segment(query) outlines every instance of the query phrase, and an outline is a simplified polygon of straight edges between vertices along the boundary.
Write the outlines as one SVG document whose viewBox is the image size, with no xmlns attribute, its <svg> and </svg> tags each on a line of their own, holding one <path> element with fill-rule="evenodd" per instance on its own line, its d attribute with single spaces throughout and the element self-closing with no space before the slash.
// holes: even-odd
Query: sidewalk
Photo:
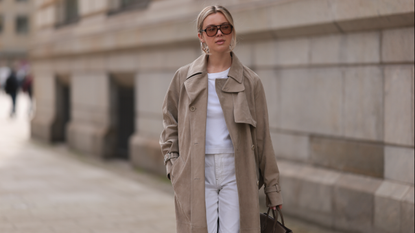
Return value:
<svg viewBox="0 0 415 233">
<path fill-rule="evenodd" d="M 66 152 L 60 153 L 55 152 L 60 148 L 54 148 L 30 141 L 28 135 L 29 124 L 27 114 L 26 96 L 19 95 L 17 117 L 9 120 L 9 104 L 4 93 L 0 93 L 0 233 L 47 233 L 54 232 L 59 233 L 127 233 L 174 232 L 175 226 L 173 196 L 126 178 L 117 174 L 81 161 L 70 156 L 65 156 Z"/>
<path fill-rule="evenodd" d="M 22 94 L 18 96 L 17 117 L 10 119 L 9 114 L 10 105 L 8 97 L 0 90 L 0 233 L 7 233 L 156 233 L 175 232 L 175 224 L 173 192 L 170 183 L 165 179 L 135 170 L 131 167 L 127 161 L 104 161 L 70 151 L 64 144 L 58 145 L 50 145 L 30 140 L 29 136 L 28 97 Z M 335 233 L 291 218 L 286 216 L 286 224 L 296 233 Z"/>
</svg>

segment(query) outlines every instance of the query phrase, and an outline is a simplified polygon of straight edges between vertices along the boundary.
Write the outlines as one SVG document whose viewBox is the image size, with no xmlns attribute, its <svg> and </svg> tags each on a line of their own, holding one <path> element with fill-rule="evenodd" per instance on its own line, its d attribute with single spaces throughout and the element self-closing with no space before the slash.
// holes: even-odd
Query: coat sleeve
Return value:
<svg viewBox="0 0 415 233">
<path fill-rule="evenodd" d="M 172 162 L 169 158 L 173 159 L 179 157 L 178 131 L 178 110 L 179 96 L 180 84 L 179 71 L 177 71 L 174 76 L 170 84 L 166 94 L 164 100 L 162 107 L 163 130 L 160 136 L 159 143 L 161 147 L 162 154 L 164 155 L 164 159 L 166 168 L 166 175 L 170 180 L 170 174 L 172 166 Z"/>
<path fill-rule="evenodd" d="M 266 195 L 266 204 L 268 207 L 280 205 L 283 203 L 279 181 L 279 171 L 273 148 L 269 128 L 269 123 L 267 106 L 264 89 L 260 79 L 258 79 L 255 92 L 255 104 L 257 124 L 256 131 L 256 147 L 259 159 L 258 164 L 260 171 L 262 177 L 265 185 L 264 191 Z"/>
</svg>

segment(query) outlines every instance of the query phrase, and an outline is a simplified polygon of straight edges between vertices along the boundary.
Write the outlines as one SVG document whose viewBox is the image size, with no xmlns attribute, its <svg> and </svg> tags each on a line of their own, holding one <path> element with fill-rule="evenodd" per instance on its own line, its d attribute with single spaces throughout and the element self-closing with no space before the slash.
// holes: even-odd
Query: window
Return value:
<svg viewBox="0 0 415 233">
<path fill-rule="evenodd" d="M 61 0 L 57 2 L 57 27 L 69 24 L 75 23 L 79 20 L 78 9 L 78 0 Z"/>
<path fill-rule="evenodd" d="M 108 14 L 114 14 L 125 11 L 136 9 L 141 9 L 146 8 L 150 0 L 109 0 L 110 2 L 110 12 L 109 10 Z"/>
<path fill-rule="evenodd" d="M 17 34 L 27 34 L 29 31 L 29 21 L 27 16 L 17 16 L 16 18 L 15 29 Z"/>
<path fill-rule="evenodd" d="M 3 30 L 4 20 L 4 16 L 0 15 L 0 34 L 1 34 Z"/>
</svg>

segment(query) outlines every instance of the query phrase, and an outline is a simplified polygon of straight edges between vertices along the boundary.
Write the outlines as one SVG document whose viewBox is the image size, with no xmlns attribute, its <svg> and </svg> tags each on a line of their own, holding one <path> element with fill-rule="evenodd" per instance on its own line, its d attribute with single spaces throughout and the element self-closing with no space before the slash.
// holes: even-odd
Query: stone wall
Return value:
<svg viewBox="0 0 415 233">
<path fill-rule="evenodd" d="M 281 172 L 281 180 L 287 213 L 331 228 L 354 232 L 413 232 L 414 226 L 414 2 L 409 0 L 391 1 L 281 0 L 271 1 L 249 0 L 222 1 L 234 15 L 239 42 L 235 51 L 243 63 L 258 73 L 265 87 L 270 120 L 271 136 Z M 70 120 L 67 124 L 66 141 L 72 148 L 102 157 L 110 157 L 114 141 L 111 94 L 113 74 L 129 74 L 135 81 L 128 84 L 135 89 L 135 133 L 130 138 L 130 160 L 136 166 L 151 172 L 164 175 L 163 159 L 158 144 L 158 137 L 162 129 L 161 106 L 167 87 L 175 71 L 201 54 L 195 30 L 195 18 L 206 2 L 187 0 L 160 0 L 151 2 L 148 8 L 128 11 L 108 16 L 106 12 L 107 5 L 87 0 L 80 5 L 81 19 L 78 23 L 57 29 L 52 27 L 54 18 L 43 12 L 53 12 L 55 1 L 38 1 L 39 29 L 31 54 L 35 63 L 37 110 L 32 126 L 32 137 L 50 141 L 54 140 L 54 126 L 58 120 L 56 102 L 56 83 L 59 76 L 69 77 L 66 85 L 70 85 Z"/>
</svg>

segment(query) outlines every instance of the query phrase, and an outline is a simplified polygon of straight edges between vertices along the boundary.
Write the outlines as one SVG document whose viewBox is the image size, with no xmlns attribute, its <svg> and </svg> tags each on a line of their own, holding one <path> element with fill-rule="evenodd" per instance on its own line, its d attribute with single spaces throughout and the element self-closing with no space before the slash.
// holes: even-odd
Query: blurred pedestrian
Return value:
<svg viewBox="0 0 415 233">
<path fill-rule="evenodd" d="M 197 32 L 204 54 L 188 65 L 181 67 L 174 76 L 167 91 L 162 108 L 164 129 L 160 137 L 160 143 L 166 167 L 167 177 L 171 180 L 175 195 L 177 233 L 201 232 L 216 233 L 260 232 L 258 190 L 264 183 L 267 206 L 273 209 L 281 208 L 282 204 L 279 182 L 279 172 L 270 136 L 266 100 L 263 86 L 257 74 L 242 64 L 232 51 L 236 44 L 236 36 L 233 19 L 228 10 L 221 6 L 209 6 L 202 10 L 197 19 Z"/>
<path fill-rule="evenodd" d="M 0 66 L 0 88 L 4 88 L 6 81 L 9 76 L 11 71 L 9 67 L 5 66 Z"/>
<path fill-rule="evenodd" d="M 24 79 L 22 86 L 22 91 L 28 94 L 30 100 L 29 109 L 29 116 L 32 112 L 33 106 L 32 92 L 32 89 L 33 77 L 31 73 L 28 73 Z"/>
<path fill-rule="evenodd" d="M 16 111 L 16 101 L 19 84 L 14 70 L 12 70 L 9 75 L 9 76 L 6 81 L 5 86 L 5 90 L 8 95 L 10 95 L 12 102 L 12 107 L 10 115 L 12 117 L 15 115 Z"/>
</svg>

